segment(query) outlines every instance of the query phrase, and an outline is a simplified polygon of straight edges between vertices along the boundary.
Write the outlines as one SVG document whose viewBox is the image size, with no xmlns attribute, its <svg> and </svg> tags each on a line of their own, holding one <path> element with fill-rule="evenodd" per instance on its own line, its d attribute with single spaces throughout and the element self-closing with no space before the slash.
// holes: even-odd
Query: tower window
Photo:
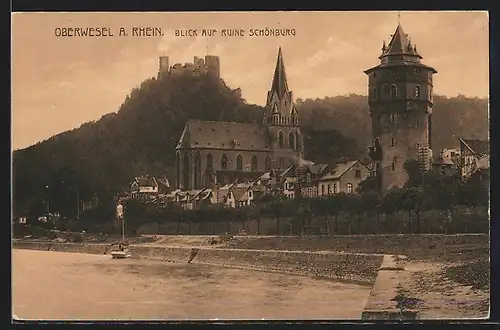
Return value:
<svg viewBox="0 0 500 330">
<path fill-rule="evenodd" d="M 237 157 L 237 170 L 240 170 L 240 172 L 243 168 L 243 160 L 241 155 L 239 154 Z"/>
<path fill-rule="evenodd" d="M 295 140 L 295 136 L 294 132 L 290 132 L 289 135 L 289 148 L 292 149 L 296 149 Z"/>
<path fill-rule="evenodd" d="M 377 99 L 377 89 L 375 86 L 372 90 L 372 99 L 375 100 Z"/>
<path fill-rule="evenodd" d="M 395 139 L 393 138 L 391 138 L 391 147 L 394 147 L 395 145 Z"/>
<path fill-rule="evenodd" d="M 284 144 L 284 140 L 283 133 L 281 130 L 278 135 L 278 138 L 279 148 L 283 148 Z"/>
<path fill-rule="evenodd" d="M 392 113 L 390 116 L 391 123 L 394 124 L 395 122 L 395 115 Z"/>
<path fill-rule="evenodd" d="M 223 170 L 227 170 L 227 157 L 224 153 L 221 158 L 221 169 Z"/>
<path fill-rule="evenodd" d="M 395 171 L 395 162 L 392 162 L 391 167 L 392 167 L 392 171 Z"/>
<path fill-rule="evenodd" d="M 417 85 L 415 88 L 415 99 L 420 99 L 420 86 Z"/>
<path fill-rule="evenodd" d="M 397 86 L 395 85 L 391 85 L 390 90 L 390 96 L 392 99 L 396 99 L 398 96 Z"/>
<path fill-rule="evenodd" d="M 416 126 L 417 128 L 420 127 L 420 122 L 417 118 L 416 122 Z"/>
</svg>

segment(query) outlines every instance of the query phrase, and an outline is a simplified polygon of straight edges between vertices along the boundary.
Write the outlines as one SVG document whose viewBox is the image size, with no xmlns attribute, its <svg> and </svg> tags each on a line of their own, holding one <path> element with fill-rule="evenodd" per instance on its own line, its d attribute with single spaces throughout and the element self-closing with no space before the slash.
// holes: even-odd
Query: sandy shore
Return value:
<svg viewBox="0 0 500 330">
<path fill-rule="evenodd" d="M 369 294 L 369 287 L 304 277 L 192 264 L 176 264 L 146 260 L 112 260 L 109 255 L 101 255 L 23 250 L 13 250 L 13 312 L 16 319 L 59 320 L 135 320 L 216 319 L 359 319 Z"/>
</svg>

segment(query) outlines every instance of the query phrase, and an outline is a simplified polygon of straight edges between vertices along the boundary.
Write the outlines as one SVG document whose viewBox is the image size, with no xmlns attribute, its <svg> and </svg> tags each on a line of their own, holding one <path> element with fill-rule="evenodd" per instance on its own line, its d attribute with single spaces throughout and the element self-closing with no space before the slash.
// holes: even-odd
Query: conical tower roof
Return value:
<svg viewBox="0 0 500 330">
<path fill-rule="evenodd" d="M 277 92 L 278 97 L 282 98 L 285 93 L 289 92 L 286 77 L 284 64 L 281 47 L 279 47 L 278 55 L 272 83 L 270 92 L 272 93 Z"/>
<path fill-rule="evenodd" d="M 416 56 L 422 58 L 417 52 L 415 47 L 411 44 L 411 41 L 408 36 L 403 30 L 401 24 L 398 24 L 396 29 L 388 46 L 387 47 L 383 47 L 383 51 L 381 57 L 385 57 L 395 55 L 405 55 Z"/>
</svg>

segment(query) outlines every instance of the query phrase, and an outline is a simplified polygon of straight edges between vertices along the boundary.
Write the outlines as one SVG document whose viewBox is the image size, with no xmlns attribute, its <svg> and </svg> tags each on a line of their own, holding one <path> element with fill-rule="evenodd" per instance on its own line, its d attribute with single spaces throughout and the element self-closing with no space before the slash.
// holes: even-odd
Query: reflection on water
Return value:
<svg viewBox="0 0 500 330">
<path fill-rule="evenodd" d="M 222 268 L 195 264 L 175 264 L 158 261 L 126 259 L 118 260 L 105 255 L 89 255 L 83 254 L 24 250 L 13 250 L 13 309 L 17 317 L 32 319 L 111 319 L 129 320 L 150 319 L 351 319 L 359 319 L 369 294 L 369 287 L 304 277 L 237 269 Z"/>
</svg>

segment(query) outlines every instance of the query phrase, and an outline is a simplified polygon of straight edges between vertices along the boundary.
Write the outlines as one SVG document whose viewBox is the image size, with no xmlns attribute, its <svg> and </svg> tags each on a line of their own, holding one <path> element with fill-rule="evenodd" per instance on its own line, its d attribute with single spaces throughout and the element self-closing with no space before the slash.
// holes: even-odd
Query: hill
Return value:
<svg viewBox="0 0 500 330">
<path fill-rule="evenodd" d="M 102 200 L 111 200 L 118 190 L 126 188 L 133 176 L 144 173 L 174 178 L 174 149 L 187 119 L 247 122 L 261 122 L 262 107 L 245 103 L 238 90 L 234 90 L 225 85 L 223 81 L 206 76 L 196 77 L 185 75 L 146 80 L 128 95 L 117 113 L 107 114 L 97 121 L 86 123 L 76 129 L 62 133 L 28 148 L 13 152 L 14 211 L 18 214 L 40 214 L 43 210 L 42 200 L 50 199 L 50 210 L 59 210 L 62 214 L 75 215 L 77 199 L 89 200 L 95 192 Z M 324 162 L 341 157 L 362 157 L 371 140 L 371 127 L 366 96 L 350 95 L 311 100 L 297 100 L 301 125 L 305 138 L 306 157 L 311 160 Z M 434 149 L 439 150 L 445 147 L 457 147 L 457 136 L 482 139 L 488 137 L 488 100 L 462 97 L 450 98 L 436 96 L 433 120 L 433 133 Z"/>
<path fill-rule="evenodd" d="M 85 123 L 81 127 L 62 133 L 28 148 L 13 152 L 14 209 L 16 213 L 40 214 L 47 207 L 40 203 L 48 198 L 50 210 L 57 210 L 74 216 L 78 199 L 88 200 L 96 192 L 101 200 L 110 200 L 120 190 L 127 187 L 134 175 L 145 174 L 162 176 L 167 175 L 173 182 L 174 150 L 186 121 L 190 119 L 244 122 L 261 122 L 263 108 L 248 104 L 241 98 L 239 91 L 230 89 L 223 81 L 206 76 L 196 77 L 185 75 L 146 80 L 128 95 L 117 113 L 111 113 L 94 122 Z M 355 140 L 346 137 L 334 130 L 328 130 L 318 133 L 312 126 L 304 127 L 306 149 L 311 159 L 323 160 L 335 157 L 358 155 L 360 150 Z M 315 146 L 326 144 L 330 147 L 321 150 Z"/>
</svg>

